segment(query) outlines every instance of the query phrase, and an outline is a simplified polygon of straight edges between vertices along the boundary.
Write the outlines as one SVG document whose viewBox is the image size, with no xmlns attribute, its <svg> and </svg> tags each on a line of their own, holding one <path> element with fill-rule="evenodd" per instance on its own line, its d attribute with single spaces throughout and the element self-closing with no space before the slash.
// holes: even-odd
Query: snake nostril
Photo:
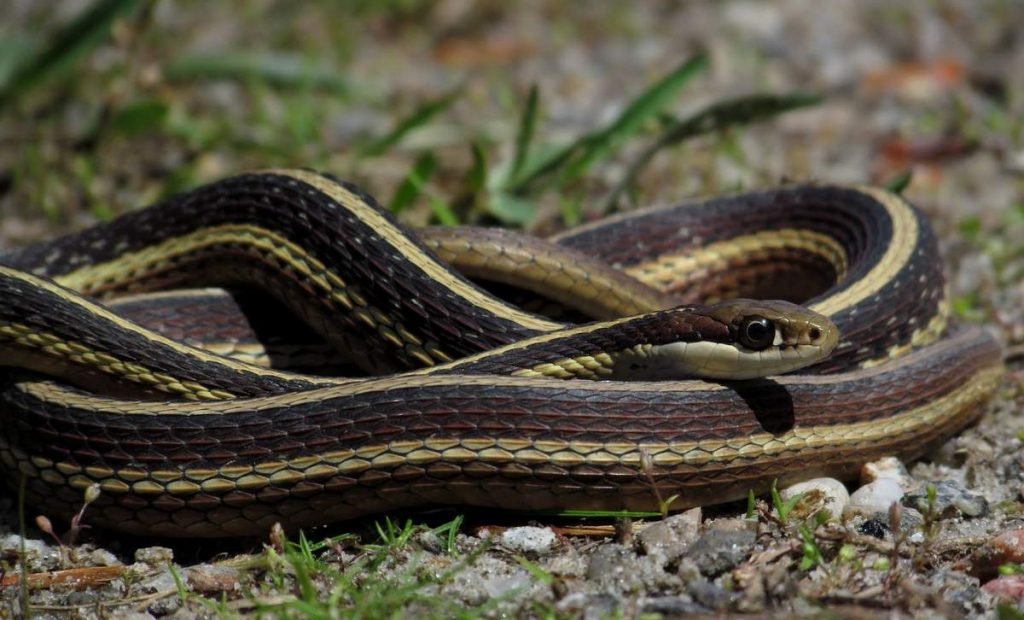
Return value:
<svg viewBox="0 0 1024 620">
<path fill-rule="evenodd" d="M 809 336 L 812 341 L 816 341 L 820 339 L 822 334 L 821 335 L 821 330 L 817 327 L 812 327 L 809 332 Z"/>
</svg>

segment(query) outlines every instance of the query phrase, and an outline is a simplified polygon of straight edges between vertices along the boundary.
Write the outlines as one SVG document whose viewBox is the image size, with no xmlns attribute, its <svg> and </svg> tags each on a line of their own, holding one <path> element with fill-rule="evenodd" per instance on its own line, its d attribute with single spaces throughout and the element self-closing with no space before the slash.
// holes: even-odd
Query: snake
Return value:
<svg viewBox="0 0 1024 620">
<path fill-rule="evenodd" d="M 132 535 L 184 538 L 264 535 L 276 524 L 293 529 L 437 505 L 532 512 L 661 512 L 738 499 L 778 484 L 826 475 L 849 479 L 865 462 L 883 455 L 916 458 L 976 421 L 1003 376 L 1001 344 L 987 329 L 953 323 L 936 237 L 926 217 L 902 197 L 878 188 L 820 184 L 798 185 L 612 215 L 543 240 L 501 231 L 464 228 L 407 229 L 357 186 L 311 170 L 270 170 L 226 178 L 64 237 L 32 244 L 0 256 L 0 407 L 0 468 L 36 511 L 68 519 L 84 508 L 88 524 Z M 336 352 L 359 372 L 340 377 L 278 366 L 253 332 L 266 332 Z M 511 290 L 587 314 L 593 322 L 574 323 L 529 311 L 510 300 Z"/>
</svg>

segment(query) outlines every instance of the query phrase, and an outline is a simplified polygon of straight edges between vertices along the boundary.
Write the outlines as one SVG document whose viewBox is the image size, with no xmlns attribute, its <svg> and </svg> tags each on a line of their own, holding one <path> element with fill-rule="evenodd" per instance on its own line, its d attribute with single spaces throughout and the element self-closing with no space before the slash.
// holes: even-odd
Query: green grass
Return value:
<svg viewBox="0 0 1024 620">
<path fill-rule="evenodd" d="M 435 618 L 477 618 L 494 609 L 503 600 L 496 598 L 477 606 L 466 606 L 441 590 L 462 571 L 472 570 L 473 564 L 486 547 L 482 547 L 441 567 L 424 562 L 425 553 L 415 549 L 411 539 L 426 528 L 407 521 L 401 524 L 386 519 L 377 525 L 378 542 L 359 546 L 355 559 L 341 568 L 336 561 L 326 560 L 322 556 L 343 541 L 336 538 L 313 545 L 302 535 L 295 541 L 285 541 L 280 551 L 270 548 L 264 552 L 266 589 L 266 597 L 257 596 L 252 599 L 252 612 L 278 617 L 333 618 L 344 617 L 394 617 L 411 615 Z M 433 530 L 449 538 L 449 550 L 454 552 L 454 536 L 461 522 L 461 517 Z M 286 600 L 272 600 L 282 591 L 292 593 Z"/>
<path fill-rule="evenodd" d="M 67 75 L 90 54 L 107 41 L 111 26 L 115 20 L 135 10 L 140 4 L 140 0 L 97 0 L 76 18 L 53 34 L 49 40 L 37 47 L 34 42 L 26 42 L 22 48 L 9 50 L 15 56 L 0 87 L 0 109 L 48 82 Z M 34 53 L 27 53 L 34 48 Z"/>
<path fill-rule="evenodd" d="M 784 525 L 788 524 L 789 515 L 799 502 L 801 498 L 801 494 L 797 494 L 791 497 L 787 500 L 783 500 L 777 488 L 777 481 L 773 481 L 770 488 L 770 494 L 772 505 L 776 512 L 780 523 Z"/>
<path fill-rule="evenodd" d="M 819 104 L 823 98 L 814 94 L 770 95 L 758 94 L 717 102 L 686 118 L 668 120 L 659 135 L 630 162 L 624 175 L 605 200 L 605 209 L 610 212 L 618 207 L 621 197 L 634 187 L 640 174 L 657 154 L 698 136 L 714 132 L 722 132 L 732 128 L 775 117 L 785 112 Z"/>
<path fill-rule="evenodd" d="M 463 521 L 460 516 L 433 529 L 407 520 L 399 524 L 388 519 L 376 524 L 377 535 L 373 542 L 362 544 L 355 535 L 343 534 L 314 542 L 301 533 L 293 540 L 280 535 L 259 554 L 241 561 L 227 559 L 226 564 L 238 568 L 243 574 L 241 596 L 223 597 L 218 600 L 193 593 L 182 570 L 172 565 L 170 569 L 177 589 L 172 594 L 186 604 L 218 618 L 263 617 L 325 619 L 343 617 L 383 618 L 388 617 L 456 618 L 469 619 L 493 615 L 495 608 L 515 597 L 516 591 L 473 605 L 467 605 L 444 591 L 463 572 L 472 572 L 476 561 L 489 547 L 479 544 L 471 552 L 460 554 L 455 540 Z M 444 557 L 421 550 L 414 541 L 416 535 L 430 531 L 445 542 Z M 536 581 L 549 584 L 554 577 L 524 559 L 519 564 Z M 117 603 L 111 600 L 105 606 L 116 610 Z"/>
<path fill-rule="evenodd" d="M 433 119 L 446 110 L 458 99 L 460 92 L 456 90 L 429 101 L 419 106 L 408 116 L 399 120 L 388 133 L 362 146 L 358 151 L 359 157 L 369 157 L 383 155 L 400 143 L 409 133 L 427 124 Z"/>
<path fill-rule="evenodd" d="M 293 89 L 321 91 L 332 96 L 351 96 L 359 90 L 345 76 L 315 60 L 285 53 L 251 52 L 236 52 L 229 54 L 210 55 L 202 54 L 181 56 L 166 66 L 165 75 L 169 81 L 190 84 L 203 81 L 232 80 L 258 82 L 280 89 Z"/>
<path fill-rule="evenodd" d="M 1014 241 L 1024 236 L 1024 203 L 1017 203 L 1007 207 L 999 219 L 993 222 L 983 222 L 978 216 L 970 215 L 962 217 L 958 223 L 958 232 L 961 238 L 989 261 L 996 286 L 1001 290 L 1009 290 L 1024 280 L 1024 244 Z M 997 322 L 990 295 L 984 295 L 982 290 L 975 289 L 953 298 L 953 312 L 958 318 L 973 322 Z"/>
<path fill-rule="evenodd" d="M 181 164 L 151 178 L 144 193 L 151 201 L 213 178 L 206 170 L 213 154 L 228 164 L 225 171 L 283 165 L 317 167 L 357 180 L 373 177 L 381 162 L 406 162 L 408 173 L 394 188 L 373 188 L 393 212 L 443 224 L 494 222 L 521 227 L 536 223 L 541 205 L 556 202 L 564 223 L 577 223 L 587 214 L 619 208 L 622 197 L 636 189 L 638 177 L 657 153 L 678 148 L 691 138 L 766 119 L 818 101 L 815 96 L 760 94 L 721 102 L 680 120 L 671 111 L 685 101 L 686 88 L 705 73 L 710 61 L 704 53 L 686 60 L 619 104 L 620 112 L 609 121 L 564 141 L 549 141 L 541 88 L 532 86 L 506 121 L 510 131 L 497 133 L 453 120 L 452 107 L 469 105 L 462 87 L 403 106 L 381 95 L 383 83 L 353 82 L 337 64 L 344 56 L 322 58 L 311 51 L 239 50 L 217 55 L 174 49 L 159 65 L 166 88 L 156 89 L 139 86 L 135 53 L 161 44 L 160 34 L 150 27 L 152 5 L 134 0 L 96 0 L 71 22 L 42 41 L 29 37 L 10 41 L 11 58 L 0 69 L 0 103 L 9 123 L 19 116 L 17 102 L 30 101 L 53 110 L 30 127 L 29 148 L 13 169 L 13 188 L 50 221 L 61 224 L 83 209 L 99 220 L 140 205 L 113 202 L 106 178 L 128 162 L 110 161 L 109 152 L 127 152 L 155 141 L 185 156 Z M 385 130 L 356 134 L 341 150 L 325 141 L 322 121 L 352 108 L 405 109 Z M 243 97 L 227 112 L 191 105 L 188 96 L 214 83 L 236 84 Z M 130 45 L 101 73 L 80 71 L 97 50 L 110 45 L 110 33 L 116 22 L 128 27 Z M 611 162 L 625 163 L 626 173 L 597 202 L 590 198 L 604 183 L 604 167 Z M 84 121 L 70 128 L 61 124 L 59 110 L 67 104 L 82 107 Z M 77 145 L 70 159 L 55 156 L 46 146 L 59 138 Z M 451 151 L 459 146 L 471 155 L 468 165 L 453 162 Z M 444 147 L 432 146 L 431 140 L 411 141 L 416 135 L 440 137 Z M 395 10 L 412 17 L 419 11 L 415 3 Z M 640 151 L 624 162 L 626 153 Z"/>
</svg>

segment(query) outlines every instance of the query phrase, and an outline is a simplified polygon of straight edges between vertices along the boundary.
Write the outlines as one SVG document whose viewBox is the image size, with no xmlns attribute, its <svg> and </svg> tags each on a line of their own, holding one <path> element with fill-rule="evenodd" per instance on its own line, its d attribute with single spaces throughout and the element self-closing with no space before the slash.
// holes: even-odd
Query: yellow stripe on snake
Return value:
<svg viewBox="0 0 1024 620">
<path fill-rule="evenodd" d="M 976 420 L 1002 374 L 1001 347 L 985 329 L 952 326 L 936 240 L 925 218 L 897 195 L 865 187 L 799 186 L 619 215 L 541 241 L 507 232 L 460 229 L 405 230 L 370 197 L 352 186 L 313 172 L 289 170 L 244 175 L 221 181 L 65 238 L 29 246 L 0 258 L 0 364 L 10 367 L 0 386 L 0 466 L 14 488 L 23 478 L 30 505 L 51 517 L 70 517 L 81 505 L 84 490 L 97 486 L 101 494 L 88 508 L 88 523 L 129 533 L 177 537 L 262 535 L 276 522 L 292 528 L 435 504 L 536 511 L 656 511 L 662 498 L 674 497 L 670 510 L 738 498 L 769 485 L 819 475 L 850 477 L 864 461 L 886 454 L 915 458 Z M 547 299 L 599 322 L 571 325 L 527 311 L 504 298 L 518 294 Z M 367 377 L 296 373 L 340 360 L 359 367 Z M 234 293 L 173 290 L 204 286 L 229 287 Z"/>
</svg>

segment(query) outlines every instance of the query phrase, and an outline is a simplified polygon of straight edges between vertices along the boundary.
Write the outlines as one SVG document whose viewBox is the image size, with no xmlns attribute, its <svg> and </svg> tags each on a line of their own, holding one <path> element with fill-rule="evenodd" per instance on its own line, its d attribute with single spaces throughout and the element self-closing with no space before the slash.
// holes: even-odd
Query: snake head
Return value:
<svg viewBox="0 0 1024 620">
<path fill-rule="evenodd" d="M 802 306 L 781 300 L 761 300 L 735 299 L 708 306 L 705 310 L 707 315 L 727 326 L 735 355 L 723 350 L 721 363 L 712 356 L 707 376 L 725 379 L 744 379 L 784 373 L 813 364 L 826 358 L 838 344 L 839 330 L 829 318 Z M 721 376 L 716 372 L 718 368 L 722 369 Z"/>
<path fill-rule="evenodd" d="M 744 380 L 786 373 L 818 362 L 826 358 L 838 344 L 839 330 L 829 318 L 801 306 L 783 301 L 766 301 L 738 299 L 710 305 L 684 306 L 621 322 L 616 327 L 616 333 L 624 332 L 627 324 L 635 327 L 645 341 L 641 344 L 618 349 L 610 355 L 612 371 L 603 378 L 626 380 L 675 380 L 689 378 L 725 380 Z"/>
</svg>

